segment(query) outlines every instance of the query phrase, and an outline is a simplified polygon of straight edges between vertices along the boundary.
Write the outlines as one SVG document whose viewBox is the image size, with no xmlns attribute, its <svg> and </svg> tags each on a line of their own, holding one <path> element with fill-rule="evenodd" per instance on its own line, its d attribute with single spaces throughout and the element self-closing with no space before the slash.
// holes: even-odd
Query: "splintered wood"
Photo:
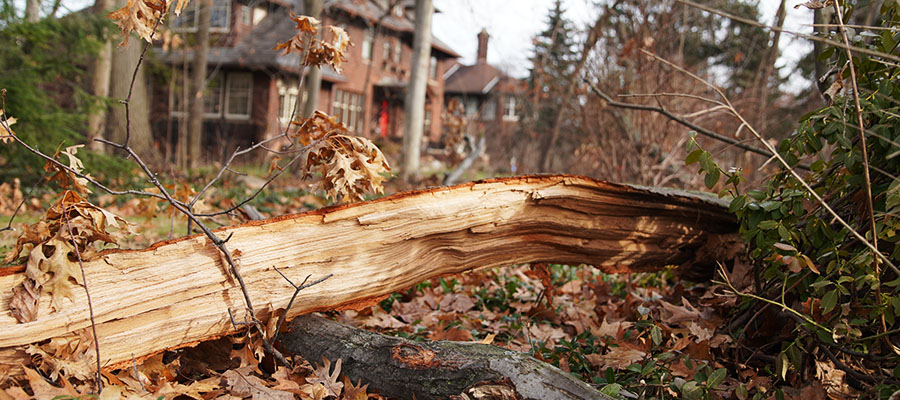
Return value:
<svg viewBox="0 0 900 400">
<path fill-rule="evenodd" d="M 721 240 L 737 232 L 735 220 L 719 202 L 691 195 L 612 184 L 576 176 L 535 176 L 497 179 L 398 194 L 373 201 L 252 222 L 219 230 L 220 237 L 230 237 L 229 248 L 240 252 L 239 268 L 261 320 L 281 313 L 295 290 L 279 276 L 276 267 L 297 284 L 309 275 L 312 281 L 332 273 L 332 278 L 302 291 L 289 312 L 290 317 L 315 311 L 369 306 L 391 293 L 431 278 L 479 268 L 534 262 L 589 264 L 610 272 L 647 271 L 678 264 L 680 268 L 712 270 Z M 216 248 L 202 235 L 154 244 L 145 250 L 106 252 L 83 264 L 93 302 L 103 368 L 117 368 L 162 350 L 183 347 L 235 332 L 228 311 L 239 321 L 248 318 L 241 291 L 228 272 Z M 0 268 L 0 376 L 15 372 L 27 358 L 26 346 L 52 338 L 77 337 L 91 325 L 84 290 L 74 290 L 74 302 L 66 298 L 60 311 L 51 313 L 49 296 L 41 295 L 37 321 L 19 325 L 8 311 L 13 289 L 24 279 L 22 268 Z M 85 350 L 78 358 L 93 365 L 94 352 Z"/>
</svg>

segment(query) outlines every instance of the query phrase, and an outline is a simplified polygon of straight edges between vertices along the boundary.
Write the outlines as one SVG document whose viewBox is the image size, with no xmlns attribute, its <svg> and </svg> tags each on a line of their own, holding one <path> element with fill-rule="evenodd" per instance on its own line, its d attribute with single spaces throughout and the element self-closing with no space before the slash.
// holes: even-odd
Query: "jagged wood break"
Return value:
<svg viewBox="0 0 900 400">
<path fill-rule="evenodd" d="M 240 268 L 260 318 L 264 320 L 275 310 L 285 307 L 294 290 L 272 268 L 277 267 L 297 283 L 310 274 L 313 280 L 332 273 L 334 277 L 301 292 L 289 314 L 295 316 L 313 311 L 368 306 L 389 294 L 430 278 L 480 268 L 530 262 L 589 263 L 607 271 L 645 271 L 674 264 L 693 269 L 714 264 L 709 247 L 720 247 L 721 239 L 737 232 L 734 219 L 720 203 L 693 195 L 613 184 L 575 176 L 531 176 L 490 180 L 398 194 L 373 201 L 269 219 L 221 229 L 220 237 L 230 236 L 229 249 L 241 251 Z M 236 320 L 246 317 L 241 291 L 228 274 L 218 252 L 206 237 L 197 236 L 157 243 L 144 251 L 109 251 L 84 264 L 92 297 L 103 366 L 118 367 L 163 350 L 185 346 L 235 332 L 226 310 L 233 310 Z M 90 324 L 84 291 L 76 290 L 74 303 L 66 299 L 62 311 L 50 313 L 48 295 L 41 299 L 38 320 L 21 325 L 7 312 L 12 289 L 24 279 L 21 267 L 0 270 L 0 377 L 27 359 L 23 349 L 28 344 L 80 332 Z M 93 350 L 80 355 L 92 365 Z"/>
</svg>

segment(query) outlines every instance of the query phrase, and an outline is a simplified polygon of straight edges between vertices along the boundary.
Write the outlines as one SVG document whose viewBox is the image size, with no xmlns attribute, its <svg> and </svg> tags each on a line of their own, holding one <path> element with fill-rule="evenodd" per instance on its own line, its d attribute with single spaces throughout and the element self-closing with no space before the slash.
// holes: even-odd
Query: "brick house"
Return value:
<svg viewBox="0 0 900 400">
<path fill-rule="evenodd" d="M 249 2 L 242 0 L 214 0 L 211 22 L 211 46 L 208 58 L 208 88 L 205 95 L 204 144 L 223 152 L 277 135 L 289 121 L 295 102 L 305 100 L 305 93 L 298 89 L 299 57 L 294 54 L 286 55 L 272 48 L 296 34 L 295 23 L 288 17 L 294 5 L 280 0 L 268 0 Z M 327 67 L 322 69 L 322 82 L 317 108 L 334 116 L 356 134 L 397 138 L 402 136 L 403 103 L 410 70 L 414 29 L 414 11 L 407 5 L 388 10 L 388 0 L 336 0 L 328 3 L 323 12 L 323 25 L 341 26 L 349 33 L 352 43 L 341 75 Z M 182 77 L 187 75 L 193 53 L 189 47 L 165 52 L 160 46 L 153 51 L 164 67 L 159 69 L 152 85 L 151 115 L 156 142 L 167 149 L 174 148 L 179 131 L 185 131 L 187 95 Z M 459 55 L 438 39 L 433 38 L 426 98 L 426 137 L 437 141 L 440 136 L 440 116 L 443 109 L 444 77 Z M 195 1 L 172 24 L 172 30 L 181 33 L 196 31 Z M 380 36 L 375 40 L 372 25 L 384 14 Z M 210 159 L 219 159 L 221 154 L 209 154 Z"/>
<path fill-rule="evenodd" d="M 507 75 L 496 67 L 487 63 L 487 54 L 489 35 L 484 28 L 477 35 L 478 42 L 476 64 L 468 66 L 456 63 L 445 73 L 444 100 L 446 105 L 455 99 L 463 107 L 465 116 L 474 123 L 474 128 L 486 135 L 489 154 L 508 154 L 508 140 L 515 132 L 519 125 L 522 97 L 527 86 L 524 81 Z"/>
</svg>

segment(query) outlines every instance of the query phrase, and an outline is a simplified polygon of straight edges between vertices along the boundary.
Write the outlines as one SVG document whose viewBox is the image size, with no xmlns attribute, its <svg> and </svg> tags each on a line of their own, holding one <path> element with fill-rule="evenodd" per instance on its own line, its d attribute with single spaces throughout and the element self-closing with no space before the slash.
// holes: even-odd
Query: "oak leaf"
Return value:
<svg viewBox="0 0 900 400">
<path fill-rule="evenodd" d="M 340 375 L 342 360 L 340 358 L 335 362 L 333 372 L 331 369 L 331 363 L 328 359 L 323 357 L 323 364 L 314 370 L 312 376 L 306 378 L 307 382 L 311 384 L 319 384 L 324 387 L 328 396 L 340 396 L 343 389 L 344 384 L 337 381 Z"/>
<path fill-rule="evenodd" d="M 113 20 L 116 25 L 121 29 L 123 36 L 123 40 L 119 46 L 127 46 L 130 34 L 134 32 L 141 38 L 148 42 L 152 42 L 152 36 L 157 23 L 164 17 L 166 10 L 166 0 L 128 0 L 126 6 L 108 14 L 107 18 Z M 184 0 L 180 0 L 176 6 L 176 13 L 179 13 L 183 7 L 188 3 Z"/>
<path fill-rule="evenodd" d="M 226 379 L 227 385 L 232 394 L 244 397 L 252 397 L 253 399 L 294 400 L 293 394 L 285 391 L 269 388 L 263 380 L 255 376 L 244 373 L 239 370 L 231 369 L 221 375 Z"/>
</svg>

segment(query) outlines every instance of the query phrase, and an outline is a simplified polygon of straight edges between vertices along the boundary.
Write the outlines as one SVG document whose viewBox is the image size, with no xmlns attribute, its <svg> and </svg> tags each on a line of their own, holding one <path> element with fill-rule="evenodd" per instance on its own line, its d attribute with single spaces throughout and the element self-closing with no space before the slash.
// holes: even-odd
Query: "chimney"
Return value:
<svg viewBox="0 0 900 400">
<path fill-rule="evenodd" d="M 486 64 L 487 54 L 487 50 L 488 40 L 490 36 L 484 27 L 477 35 L 478 39 L 477 59 L 476 64 Z"/>
</svg>

